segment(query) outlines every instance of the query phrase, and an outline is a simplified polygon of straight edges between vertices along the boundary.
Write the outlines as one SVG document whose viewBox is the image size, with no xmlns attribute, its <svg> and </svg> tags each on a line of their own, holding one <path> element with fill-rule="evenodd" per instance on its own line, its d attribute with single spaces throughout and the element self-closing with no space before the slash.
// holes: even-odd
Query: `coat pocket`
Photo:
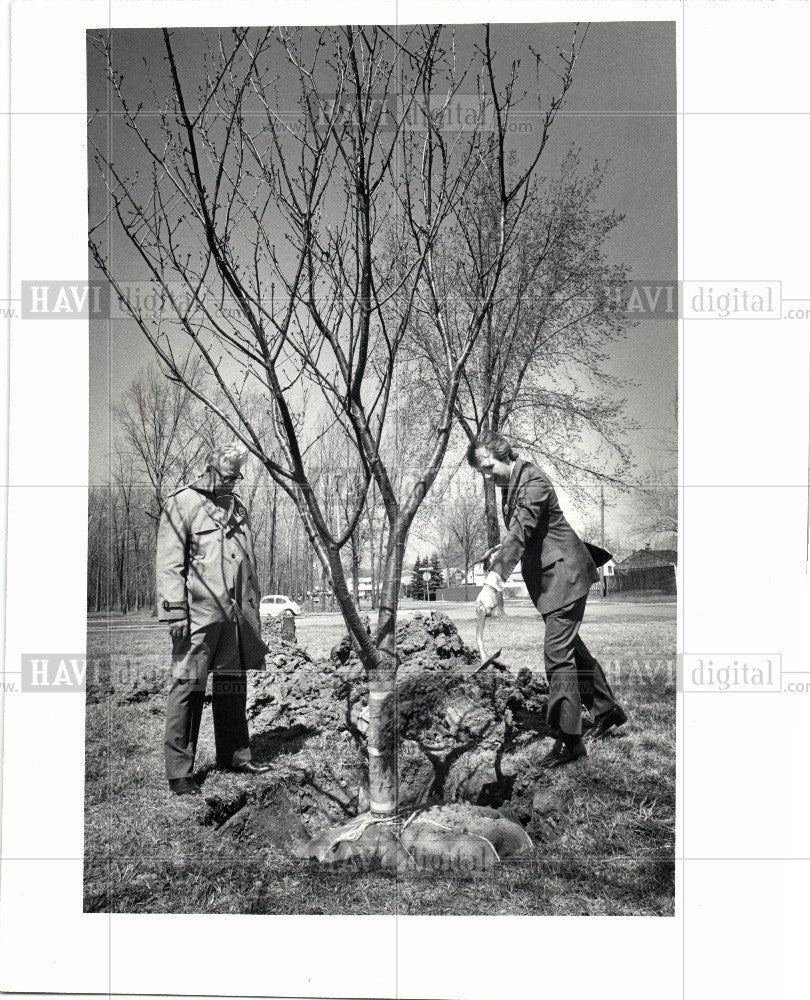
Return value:
<svg viewBox="0 0 810 1000">
<path fill-rule="evenodd" d="M 205 556 L 211 549 L 214 539 L 215 532 L 219 530 L 218 526 L 213 524 L 197 528 L 193 530 L 189 533 L 189 555 L 192 560 L 198 559 Z"/>
<path fill-rule="evenodd" d="M 212 524 L 193 529 L 190 533 L 191 539 L 200 539 L 205 540 L 215 532 L 220 530 L 220 525 Z"/>
<path fill-rule="evenodd" d="M 541 569 L 543 572 L 564 558 L 564 553 L 557 545 L 548 545 L 544 544 L 541 553 Z"/>
</svg>

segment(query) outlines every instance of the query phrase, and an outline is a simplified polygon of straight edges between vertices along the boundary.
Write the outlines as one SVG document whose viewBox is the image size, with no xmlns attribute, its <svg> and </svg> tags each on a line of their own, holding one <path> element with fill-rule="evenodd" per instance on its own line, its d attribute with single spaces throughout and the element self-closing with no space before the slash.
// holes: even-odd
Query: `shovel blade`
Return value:
<svg viewBox="0 0 810 1000">
<path fill-rule="evenodd" d="M 503 651 L 499 648 L 498 650 L 483 660 L 481 664 L 473 669 L 470 676 L 486 668 L 495 662 Z"/>
</svg>

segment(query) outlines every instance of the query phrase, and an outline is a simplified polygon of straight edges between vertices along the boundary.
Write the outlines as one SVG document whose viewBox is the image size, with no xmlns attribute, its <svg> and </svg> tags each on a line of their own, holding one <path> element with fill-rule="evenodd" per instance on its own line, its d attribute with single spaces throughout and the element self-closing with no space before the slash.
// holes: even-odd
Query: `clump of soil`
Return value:
<svg viewBox="0 0 810 1000">
<path fill-rule="evenodd" d="M 308 841 L 310 836 L 301 818 L 301 776 L 288 776 L 286 780 L 275 780 L 254 790 L 253 794 L 248 793 L 246 801 L 231 813 L 225 821 L 218 824 L 218 832 L 232 836 L 249 845 L 253 851 L 269 846 L 286 852 L 298 853 Z M 208 810 L 217 803 L 208 800 L 207 805 Z"/>
<path fill-rule="evenodd" d="M 158 695 L 165 695 L 171 682 L 171 671 L 163 666 L 159 671 L 153 670 L 146 670 L 142 672 L 132 669 L 130 663 L 126 661 L 120 672 L 120 678 L 113 681 L 116 701 L 119 704 L 137 703 L 145 701 Z"/>
<path fill-rule="evenodd" d="M 104 700 L 114 693 L 114 689 L 111 678 L 110 655 L 96 656 L 93 660 L 89 660 L 86 665 L 85 690 L 86 703 L 90 705 L 97 704 Z"/>
<path fill-rule="evenodd" d="M 282 619 L 270 619 L 262 627 L 262 638 L 269 648 L 264 671 L 250 671 L 248 675 L 248 716 L 251 732 L 256 733 L 267 729 L 299 725 L 314 731 L 342 729 L 340 705 L 335 703 L 330 672 L 322 663 L 317 663 L 295 642 L 281 637 Z"/>
</svg>

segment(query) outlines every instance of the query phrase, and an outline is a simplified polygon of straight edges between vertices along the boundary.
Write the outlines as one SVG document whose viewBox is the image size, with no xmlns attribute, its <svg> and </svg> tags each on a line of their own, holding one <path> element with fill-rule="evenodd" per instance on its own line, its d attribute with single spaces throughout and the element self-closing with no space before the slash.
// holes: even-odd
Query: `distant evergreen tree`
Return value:
<svg viewBox="0 0 810 1000">
<path fill-rule="evenodd" d="M 436 599 L 436 591 L 445 587 L 444 576 L 441 569 L 440 560 L 438 552 L 434 552 L 430 557 L 416 559 L 412 572 L 411 580 L 407 589 L 407 594 L 411 599 L 429 601 Z M 430 571 L 430 577 L 426 582 L 423 575 L 426 571 Z"/>
<path fill-rule="evenodd" d="M 445 587 L 444 577 L 441 569 L 438 551 L 434 552 L 428 564 L 426 559 L 425 567 L 431 570 L 431 576 L 427 584 L 427 599 L 432 601 L 436 600 L 436 591 Z"/>
<path fill-rule="evenodd" d="M 411 582 L 408 588 L 408 596 L 412 599 L 422 600 L 425 599 L 425 583 L 422 578 L 423 567 L 420 558 L 417 558 L 414 565 Z"/>
</svg>

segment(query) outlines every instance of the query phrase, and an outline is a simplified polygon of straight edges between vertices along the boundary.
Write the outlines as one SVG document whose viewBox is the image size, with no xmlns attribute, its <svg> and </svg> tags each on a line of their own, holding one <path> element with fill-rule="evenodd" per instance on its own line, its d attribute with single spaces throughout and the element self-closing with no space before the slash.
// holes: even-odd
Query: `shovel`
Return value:
<svg viewBox="0 0 810 1000">
<path fill-rule="evenodd" d="M 493 664 L 501 654 L 502 649 L 499 649 L 491 655 L 487 655 L 484 643 L 484 632 L 487 615 L 480 607 L 476 607 L 477 618 L 476 631 L 476 640 L 477 646 L 482 663 L 472 670 L 470 676 L 487 667 Z"/>
</svg>

